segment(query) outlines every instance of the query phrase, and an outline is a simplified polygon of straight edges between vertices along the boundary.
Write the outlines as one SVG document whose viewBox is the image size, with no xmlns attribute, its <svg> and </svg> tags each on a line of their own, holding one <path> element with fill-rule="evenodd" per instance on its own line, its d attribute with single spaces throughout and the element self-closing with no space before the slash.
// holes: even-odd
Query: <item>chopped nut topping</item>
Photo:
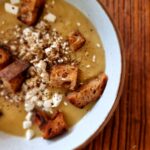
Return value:
<svg viewBox="0 0 150 150">
<path fill-rule="evenodd" d="M 34 135 L 34 131 L 30 129 L 29 128 L 26 132 L 26 138 L 27 140 L 31 140 L 32 139 Z"/>
</svg>

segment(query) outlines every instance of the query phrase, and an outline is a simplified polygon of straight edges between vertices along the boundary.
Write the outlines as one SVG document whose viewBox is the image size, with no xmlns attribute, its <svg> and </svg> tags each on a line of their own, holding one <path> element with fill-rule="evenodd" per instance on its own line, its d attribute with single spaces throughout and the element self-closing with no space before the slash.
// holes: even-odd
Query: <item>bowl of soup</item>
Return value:
<svg viewBox="0 0 150 150">
<path fill-rule="evenodd" d="M 116 28 L 105 9 L 98 1 L 94 0 L 88 2 L 85 0 L 76 1 L 78 0 L 51 0 L 43 1 L 39 0 L 26 2 L 25 0 L 12 0 L 10 1 L 4 0 L 0 2 L 0 96 L 0 144 L 2 149 L 9 150 L 19 150 L 34 149 L 38 150 L 57 149 L 62 149 L 66 150 L 80 148 L 93 139 L 104 127 L 112 115 L 118 103 L 122 89 L 124 78 L 124 59 L 120 37 Z"/>
</svg>

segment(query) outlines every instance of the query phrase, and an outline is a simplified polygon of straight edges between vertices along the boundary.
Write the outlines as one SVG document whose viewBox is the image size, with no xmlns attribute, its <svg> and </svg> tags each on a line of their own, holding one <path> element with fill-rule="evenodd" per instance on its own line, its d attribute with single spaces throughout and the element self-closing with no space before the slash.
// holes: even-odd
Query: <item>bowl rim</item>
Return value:
<svg viewBox="0 0 150 150">
<path fill-rule="evenodd" d="M 95 132 L 95 133 L 83 143 L 75 148 L 76 149 L 81 149 L 83 148 L 93 140 L 94 140 L 95 137 L 99 135 L 98 134 L 102 131 L 113 115 L 119 103 L 119 101 L 121 97 L 123 91 L 125 80 L 125 70 L 126 66 L 125 57 L 124 44 L 122 39 L 121 34 L 114 20 L 108 11 L 106 7 L 100 0 L 96 0 L 98 3 L 98 5 L 101 5 L 102 9 L 103 9 L 110 20 L 111 22 L 118 39 L 120 48 L 121 60 L 121 76 L 120 80 L 119 89 L 117 93 L 117 96 L 113 105 L 113 106 L 109 112 L 105 120 Z"/>
</svg>

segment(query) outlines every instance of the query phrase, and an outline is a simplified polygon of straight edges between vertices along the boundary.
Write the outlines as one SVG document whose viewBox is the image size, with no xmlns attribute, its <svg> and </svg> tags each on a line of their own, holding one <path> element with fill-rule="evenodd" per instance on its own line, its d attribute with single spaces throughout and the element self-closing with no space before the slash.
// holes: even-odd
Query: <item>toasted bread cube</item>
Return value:
<svg viewBox="0 0 150 150">
<path fill-rule="evenodd" d="M 47 114 L 46 112 L 38 110 L 35 110 L 35 114 L 33 118 L 33 122 L 38 126 L 43 133 L 43 138 L 48 139 L 55 137 L 58 135 L 62 134 L 63 132 L 67 130 L 67 125 L 65 121 L 63 113 L 58 112 L 53 116 L 52 117 Z"/>
<path fill-rule="evenodd" d="M 90 103 L 98 100 L 102 94 L 105 88 L 107 81 L 107 77 L 104 73 L 102 74 L 101 74 L 97 77 L 93 79 L 92 79 L 86 83 L 84 84 L 76 91 L 69 93 L 66 98 L 67 98 L 67 100 L 71 102 L 71 103 L 77 107 L 82 108 L 86 106 L 86 105 Z"/>
<path fill-rule="evenodd" d="M 21 0 L 21 2 L 18 15 L 18 19 L 24 23 L 30 26 L 30 25 L 34 25 L 38 20 L 39 16 L 40 18 L 40 14 L 41 14 L 45 4 L 45 0 Z"/>
<path fill-rule="evenodd" d="M 9 81 L 8 81 L 4 79 L 2 79 L 4 85 L 6 89 L 10 90 L 9 91 L 14 93 L 18 91 L 20 88 L 24 80 L 24 76 L 22 74 L 18 75 L 18 76 L 14 78 Z"/>
<path fill-rule="evenodd" d="M 0 72 L 0 78 L 1 78 L 3 82 L 5 87 L 8 88 L 9 91 L 14 92 L 18 91 L 20 88 L 24 79 L 23 72 L 29 67 L 29 63 L 25 61 L 20 60 L 16 60 L 16 61 L 12 63 L 6 67 L 2 70 Z"/>
<path fill-rule="evenodd" d="M 0 46 L 0 70 L 1 70 L 5 67 L 10 63 L 10 54 L 7 48 L 3 46 Z"/>
<path fill-rule="evenodd" d="M 75 87 L 77 82 L 78 68 L 77 66 L 67 65 L 55 65 L 57 66 L 53 66 L 51 71 L 50 78 L 50 84 L 54 87 L 62 87 L 67 89 L 74 90 Z"/>
<path fill-rule="evenodd" d="M 68 39 L 70 46 L 70 48 L 74 51 L 75 51 L 81 48 L 82 46 L 83 48 L 84 43 L 85 45 L 86 40 L 83 36 L 79 31 L 74 31 L 76 32 L 72 32 L 69 36 Z"/>
<path fill-rule="evenodd" d="M 34 114 L 33 121 L 40 129 L 43 128 L 44 125 L 48 123 L 47 122 L 50 120 L 50 116 L 48 116 L 48 114 L 46 112 L 39 110 L 36 109 Z"/>
<path fill-rule="evenodd" d="M 52 120 L 49 120 L 47 124 L 42 128 L 43 134 L 43 138 L 48 139 L 50 139 L 62 134 L 63 133 L 67 130 L 67 125 L 65 121 L 63 113 L 61 113 L 59 112 L 56 117 Z"/>
</svg>

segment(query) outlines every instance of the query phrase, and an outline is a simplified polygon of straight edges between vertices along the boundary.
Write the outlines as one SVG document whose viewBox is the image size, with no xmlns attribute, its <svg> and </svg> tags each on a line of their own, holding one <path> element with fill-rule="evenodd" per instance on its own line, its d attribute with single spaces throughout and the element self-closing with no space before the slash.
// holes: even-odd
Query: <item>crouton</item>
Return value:
<svg viewBox="0 0 150 150">
<path fill-rule="evenodd" d="M 21 74 L 12 79 L 8 81 L 4 79 L 2 79 L 4 85 L 6 89 L 10 90 L 9 91 L 14 93 L 20 90 L 20 88 L 24 80 L 24 76 Z"/>
<path fill-rule="evenodd" d="M 43 138 L 48 139 L 50 139 L 59 135 L 60 135 L 67 130 L 67 125 L 64 119 L 64 117 L 63 113 L 58 113 L 58 114 L 54 120 L 49 120 L 48 122 L 43 129 Z"/>
<path fill-rule="evenodd" d="M 46 123 L 47 125 L 47 123 L 50 119 L 50 117 L 46 112 L 39 110 L 36 109 L 34 112 L 36 112 L 34 114 L 33 121 L 41 130 Z"/>
<path fill-rule="evenodd" d="M 29 67 L 29 63 L 28 63 L 25 61 L 20 60 L 16 60 L 16 61 L 12 63 L 6 67 L 2 70 L 0 72 L 0 77 L 2 80 L 4 85 L 9 91 L 14 92 L 18 91 L 20 88 L 24 79 L 24 77 L 23 72 Z"/>
<path fill-rule="evenodd" d="M 86 83 L 81 86 L 77 91 L 71 92 L 66 96 L 67 100 L 71 102 L 71 103 L 77 107 L 82 108 L 84 107 L 91 102 L 97 101 L 99 99 L 103 92 L 105 88 L 107 81 L 107 76 L 103 73 L 101 74 L 97 77 L 93 79 L 92 79 Z"/>
<path fill-rule="evenodd" d="M 43 134 L 43 138 L 48 139 L 50 139 L 57 136 L 61 134 L 65 131 L 67 130 L 67 125 L 65 121 L 63 113 L 58 112 L 55 116 L 54 118 L 50 118 L 46 113 L 41 111 L 37 111 L 35 116 L 34 119 L 34 123 L 39 126 L 39 127 Z"/>
<path fill-rule="evenodd" d="M 74 90 L 75 87 L 77 82 L 78 68 L 77 66 L 68 65 L 68 64 L 66 65 L 59 65 L 53 66 L 51 71 L 50 78 L 50 85 L 52 85 L 54 87 L 62 87 L 67 89 Z"/>
<path fill-rule="evenodd" d="M 70 45 L 70 48 L 74 51 L 75 51 L 81 48 L 82 46 L 83 48 L 84 43 L 85 45 L 86 40 L 83 36 L 79 31 L 75 31 L 73 32 L 68 36 L 68 40 Z"/>
<path fill-rule="evenodd" d="M 7 47 L 4 46 L 0 46 L 0 70 L 1 70 L 5 67 L 10 63 L 10 59 L 11 55 L 10 54 Z"/>
<path fill-rule="evenodd" d="M 30 26 L 30 25 L 34 25 L 38 20 L 39 16 L 40 18 L 40 14 L 41 14 L 45 4 L 45 0 L 21 0 L 21 2 L 18 15 L 18 19 L 24 23 Z"/>
</svg>

